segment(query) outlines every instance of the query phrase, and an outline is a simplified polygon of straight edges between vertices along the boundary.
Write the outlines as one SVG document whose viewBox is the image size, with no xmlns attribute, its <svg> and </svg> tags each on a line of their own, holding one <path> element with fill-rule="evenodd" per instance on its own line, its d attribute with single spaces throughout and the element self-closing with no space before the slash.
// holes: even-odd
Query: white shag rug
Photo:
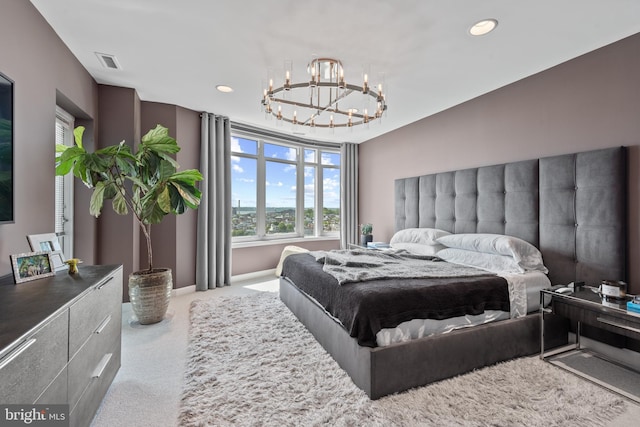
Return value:
<svg viewBox="0 0 640 427">
<path fill-rule="evenodd" d="M 223 297 L 192 303 L 190 336 L 179 420 L 180 426 L 432 426 L 599 426 L 627 409 L 623 399 L 597 386 L 532 357 L 510 361 L 426 386 L 372 401 L 359 389 L 274 293 L 257 293 L 245 296 Z"/>
</svg>

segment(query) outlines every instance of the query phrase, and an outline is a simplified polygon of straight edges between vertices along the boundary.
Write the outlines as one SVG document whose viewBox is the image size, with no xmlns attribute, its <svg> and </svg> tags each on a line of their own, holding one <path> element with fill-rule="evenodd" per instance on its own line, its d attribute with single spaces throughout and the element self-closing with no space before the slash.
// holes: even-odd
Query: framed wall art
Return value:
<svg viewBox="0 0 640 427">
<path fill-rule="evenodd" d="M 12 80 L 0 73 L 0 224 L 14 222 L 14 179 L 13 164 L 14 120 L 13 113 L 14 101 L 13 96 L 14 92 Z"/>
<path fill-rule="evenodd" d="M 10 257 L 15 281 L 16 284 L 56 275 L 54 270 L 50 252 L 32 252 L 30 253 L 26 253 L 11 255 Z"/>
</svg>

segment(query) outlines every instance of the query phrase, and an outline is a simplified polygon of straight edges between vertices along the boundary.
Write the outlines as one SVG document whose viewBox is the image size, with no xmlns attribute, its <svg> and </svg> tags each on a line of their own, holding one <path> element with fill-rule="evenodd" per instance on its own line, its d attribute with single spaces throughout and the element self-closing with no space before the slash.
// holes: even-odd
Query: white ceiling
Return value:
<svg viewBox="0 0 640 427">
<path fill-rule="evenodd" d="M 293 61 L 293 76 L 302 74 L 313 54 L 342 60 L 347 81 L 359 84 L 363 68 L 368 67 L 375 85 L 376 76 L 384 75 L 388 109 L 382 123 L 352 129 L 319 129 L 307 136 L 317 140 L 362 142 L 413 122 L 636 33 L 640 32 L 640 0 L 532 0 L 527 2 L 510 0 L 325 0 L 319 1 L 271 0 L 30 0 L 98 83 L 135 88 L 142 100 L 179 105 L 189 109 L 226 115 L 234 121 L 290 133 L 290 125 L 275 127 L 275 120 L 266 120 L 259 103 L 269 68 L 282 71 L 285 59 Z M 467 31 L 474 22 L 487 18 L 497 19 L 499 24 L 495 31 L 485 36 L 471 37 Z M 102 67 L 95 52 L 115 55 L 122 70 L 109 70 Z M 215 88 L 219 83 L 235 88 L 232 94 L 219 93 Z"/>
</svg>

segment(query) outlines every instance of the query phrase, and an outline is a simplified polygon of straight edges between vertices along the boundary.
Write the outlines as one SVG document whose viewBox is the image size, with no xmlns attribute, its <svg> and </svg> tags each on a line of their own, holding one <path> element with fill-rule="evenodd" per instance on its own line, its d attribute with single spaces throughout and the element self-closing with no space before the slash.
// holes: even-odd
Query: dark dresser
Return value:
<svg viewBox="0 0 640 427">
<path fill-rule="evenodd" d="M 80 266 L 77 275 L 70 275 L 65 271 L 59 272 L 54 276 L 14 285 L 0 285 L 0 404 L 69 404 L 70 426 L 88 426 L 120 367 L 121 347 L 122 267 L 118 265 Z"/>
</svg>

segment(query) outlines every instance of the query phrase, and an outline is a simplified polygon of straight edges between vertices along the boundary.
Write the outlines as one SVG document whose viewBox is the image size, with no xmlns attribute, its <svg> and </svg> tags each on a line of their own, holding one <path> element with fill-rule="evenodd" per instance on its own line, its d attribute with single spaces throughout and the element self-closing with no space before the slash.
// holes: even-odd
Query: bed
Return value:
<svg viewBox="0 0 640 427">
<path fill-rule="evenodd" d="M 542 255 L 550 283 L 559 285 L 581 280 L 593 286 L 605 278 L 626 279 L 626 149 L 620 147 L 400 179 L 395 181 L 395 229 L 433 228 L 457 235 L 478 233 L 512 236 L 536 246 Z M 368 336 L 354 335 L 336 315 L 332 314 L 313 292 L 326 274 L 309 254 L 297 254 L 285 259 L 280 284 L 280 298 L 367 395 L 373 399 L 447 378 L 502 361 L 539 352 L 541 331 L 538 312 L 406 341 L 379 345 Z M 566 329 L 544 331 L 551 347 L 566 340 Z M 385 281 L 373 280 L 371 284 L 383 289 Z M 417 279 L 405 279 L 403 283 L 411 288 Z M 463 279 L 474 281 L 487 279 L 480 277 Z M 341 300 L 344 296 L 336 295 L 333 300 Z"/>
</svg>

